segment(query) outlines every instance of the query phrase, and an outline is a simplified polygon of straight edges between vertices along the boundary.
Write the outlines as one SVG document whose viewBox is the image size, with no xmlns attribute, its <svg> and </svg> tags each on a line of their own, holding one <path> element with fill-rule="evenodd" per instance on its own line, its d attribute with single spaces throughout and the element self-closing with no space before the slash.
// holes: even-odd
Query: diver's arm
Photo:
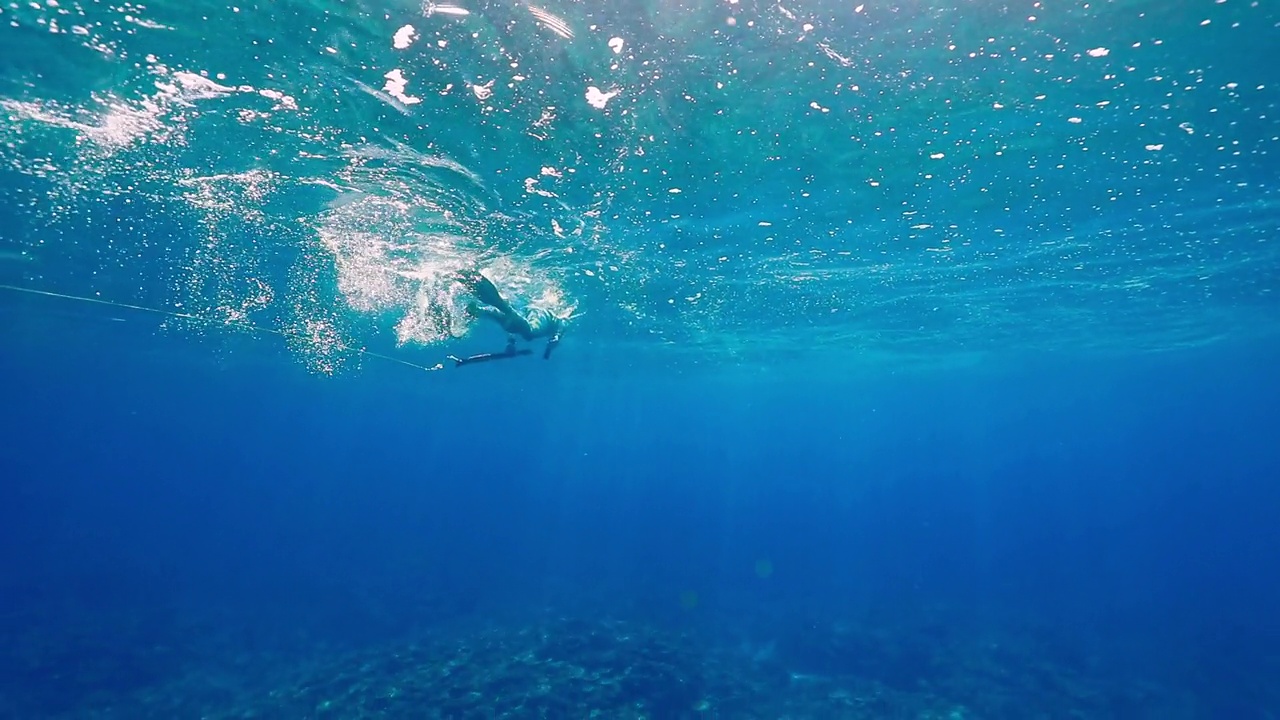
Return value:
<svg viewBox="0 0 1280 720">
<path fill-rule="evenodd" d="M 554 348 L 559 344 L 561 337 L 561 333 L 557 332 L 549 339 L 544 350 L 543 357 L 544 361 L 549 359 Z"/>
</svg>

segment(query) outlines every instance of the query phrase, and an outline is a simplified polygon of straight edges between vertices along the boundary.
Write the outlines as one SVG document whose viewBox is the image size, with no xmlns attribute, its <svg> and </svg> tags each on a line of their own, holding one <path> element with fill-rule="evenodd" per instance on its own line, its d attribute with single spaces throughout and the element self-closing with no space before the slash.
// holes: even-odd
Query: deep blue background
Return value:
<svg viewBox="0 0 1280 720">
<path fill-rule="evenodd" d="M 339 644 L 391 637 L 442 618 L 547 607 L 640 616 L 674 624 L 740 617 L 745 636 L 777 641 L 791 619 L 944 612 L 967 622 L 1056 626 L 1083 651 L 1119 657 L 1136 645 L 1148 663 L 1193 665 L 1207 685 L 1257 669 L 1280 631 L 1274 610 L 1280 603 L 1280 447 L 1275 347 L 1227 345 L 1142 357 L 1009 357 L 962 369 L 866 372 L 851 380 L 840 372 L 665 371 L 567 343 L 560 357 L 429 374 L 371 362 L 361 374 L 310 376 L 269 340 L 229 336 L 200 343 L 160 333 L 144 319 L 114 324 L 90 313 L 48 320 L 94 341 L 70 348 L 36 340 L 8 346 L 0 356 L 5 428 L 0 457 L 0 617 L 11 623 L 86 624 L 103 634 L 129 616 L 128 642 L 139 642 L 138 617 L 166 625 L 197 617 L 244 634 L 245 642 L 279 645 L 297 633 Z M 772 561 L 772 577 L 756 577 L 760 559 Z M 699 593 L 695 609 L 680 604 L 685 590 Z"/>
</svg>

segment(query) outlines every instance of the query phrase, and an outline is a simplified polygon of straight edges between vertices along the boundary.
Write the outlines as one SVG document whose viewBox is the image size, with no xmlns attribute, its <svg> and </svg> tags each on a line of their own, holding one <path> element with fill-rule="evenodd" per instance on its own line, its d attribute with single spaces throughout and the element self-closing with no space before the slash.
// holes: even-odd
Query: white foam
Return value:
<svg viewBox="0 0 1280 720">
<path fill-rule="evenodd" d="M 397 30 L 393 37 L 393 47 L 396 49 L 405 49 L 409 47 L 417 37 L 416 29 L 411 25 L 407 24 Z"/>
<path fill-rule="evenodd" d="M 464 16 L 468 16 L 470 11 L 461 7 L 447 4 L 439 5 L 429 2 L 424 5 L 424 14 L 429 17 L 437 14 L 441 15 Z"/>
<path fill-rule="evenodd" d="M 589 86 L 586 91 L 585 98 L 590 105 L 598 109 L 604 109 L 610 99 L 618 95 L 620 91 L 616 90 L 606 93 L 594 86 Z"/>
<path fill-rule="evenodd" d="M 397 68 L 388 72 L 383 76 L 386 80 L 384 87 L 384 91 L 401 102 L 407 105 L 417 104 L 421 102 L 421 98 L 409 95 L 405 92 L 408 82 L 405 78 L 402 71 Z"/>
</svg>

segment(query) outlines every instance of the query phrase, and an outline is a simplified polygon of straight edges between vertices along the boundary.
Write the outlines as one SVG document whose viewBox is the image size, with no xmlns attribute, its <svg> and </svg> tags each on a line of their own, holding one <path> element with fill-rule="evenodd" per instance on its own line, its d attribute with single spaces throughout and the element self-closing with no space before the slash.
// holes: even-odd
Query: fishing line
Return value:
<svg viewBox="0 0 1280 720">
<path fill-rule="evenodd" d="M 54 292 L 4 284 L 0 284 L 0 290 L 5 290 L 22 293 L 101 305 L 149 313 L 192 321 L 214 326 L 228 327 L 248 332 L 273 334 L 281 337 L 305 340 L 309 339 L 305 334 L 262 327 L 249 322 L 232 320 L 224 321 L 208 318 L 193 314 L 96 298 Z M 404 365 L 417 369 L 430 372 L 443 369 L 443 364 L 429 367 L 362 348 L 354 348 L 358 354 Z"/>
</svg>

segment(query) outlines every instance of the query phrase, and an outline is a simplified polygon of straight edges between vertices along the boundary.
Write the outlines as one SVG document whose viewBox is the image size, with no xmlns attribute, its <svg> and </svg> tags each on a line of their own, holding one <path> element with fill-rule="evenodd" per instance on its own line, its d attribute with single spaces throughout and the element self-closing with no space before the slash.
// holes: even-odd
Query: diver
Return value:
<svg viewBox="0 0 1280 720">
<path fill-rule="evenodd" d="M 516 336 L 528 341 L 544 337 L 549 338 L 543 353 L 543 359 L 549 359 L 552 352 L 559 343 L 566 321 L 546 308 L 530 306 L 523 315 L 518 312 L 501 295 L 494 283 L 477 270 L 461 270 L 456 273 L 455 279 L 463 285 L 475 299 L 467 304 L 467 313 L 474 317 L 486 318 L 496 323 L 508 333 L 508 344 L 502 353 L 486 353 L 463 358 L 448 356 L 459 366 L 471 363 L 529 355 L 531 350 L 516 350 Z"/>
</svg>

